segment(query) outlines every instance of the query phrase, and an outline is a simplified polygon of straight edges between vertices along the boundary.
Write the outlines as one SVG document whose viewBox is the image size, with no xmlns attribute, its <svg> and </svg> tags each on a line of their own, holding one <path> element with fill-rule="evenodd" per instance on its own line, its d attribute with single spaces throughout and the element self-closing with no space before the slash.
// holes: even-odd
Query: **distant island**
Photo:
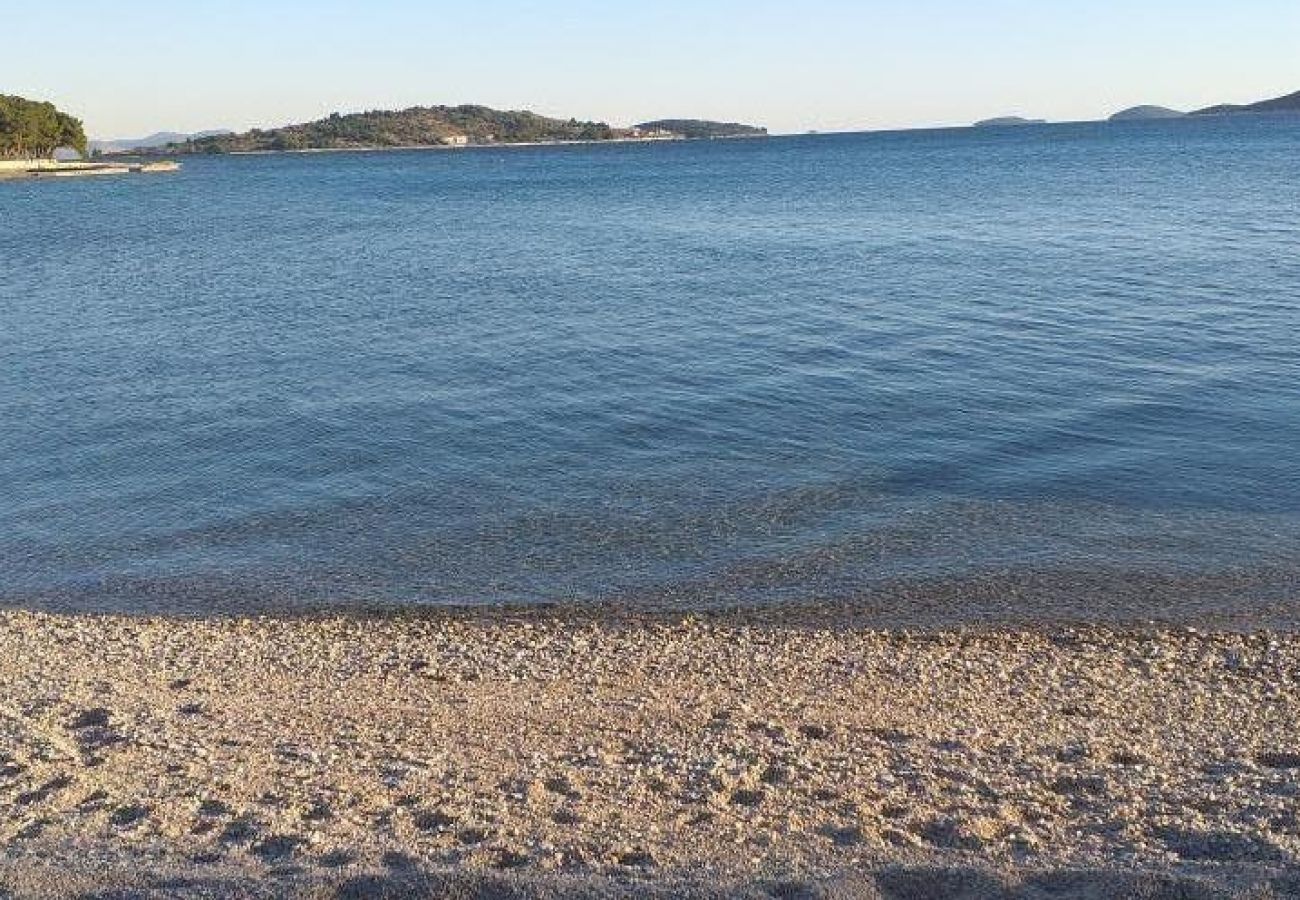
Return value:
<svg viewBox="0 0 1300 900">
<path fill-rule="evenodd" d="M 1300 113 L 1300 90 L 1288 95 L 1248 104 L 1221 104 L 1190 112 L 1185 112 L 1157 105 L 1139 105 L 1122 110 L 1110 116 L 1106 121 L 1113 122 L 1169 120 L 1194 116 L 1198 117 L 1251 114 L 1286 113 Z M 993 128 L 1045 124 L 1043 120 L 1023 118 L 1016 115 L 989 119 L 975 123 L 974 128 Z"/>
<path fill-rule="evenodd" d="M 1300 112 L 1300 91 L 1288 95 L 1244 105 L 1224 104 L 1214 106 L 1192 112 L 1190 115 L 1199 116 L 1272 113 L 1281 112 Z"/>
<path fill-rule="evenodd" d="M 173 132 L 167 131 L 159 132 L 140 138 L 112 139 L 92 139 L 89 143 L 91 154 L 104 153 L 112 154 L 161 148 L 195 139 L 233 134 L 228 128 L 190 133 Z"/>
<path fill-rule="evenodd" d="M 1167 119 L 1181 118 L 1189 116 L 1199 117 L 1228 115 L 1300 112 L 1300 91 L 1288 95 L 1249 104 L 1220 104 L 1187 113 L 1157 105 L 1142 105 L 1123 110 L 1112 115 L 1108 120 L 1114 122 Z"/>
<path fill-rule="evenodd" d="M 527 111 L 502 111 L 476 105 L 416 107 L 398 111 L 373 111 L 351 114 L 334 114 L 321 120 L 271 129 L 256 129 L 242 133 L 220 133 L 192 137 L 158 149 L 172 154 L 215 154 L 290 151 L 451 147 L 628 140 L 695 139 L 767 135 L 766 129 L 747 125 L 700 120 L 670 119 L 649 122 L 624 130 L 601 122 L 555 119 Z"/>
<path fill-rule="evenodd" d="M 691 140 L 741 137 L 759 137 L 768 135 L 768 129 L 743 124 L 689 119 L 667 119 L 638 124 L 632 132 L 668 134 Z"/>
<path fill-rule="evenodd" d="M 973 127 L 980 128 L 993 128 L 1038 125 L 1048 124 L 1045 119 L 1033 119 L 1016 116 L 1006 116 L 983 120 L 975 123 Z"/>
<path fill-rule="evenodd" d="M 1186 113 L 1161 106 L 1151 105 L 1140 105 L 1116 113 L 1110 117 L 1109 121 L 1115 122 L 1171 119 L 1184 117 Z"/>
</svg>

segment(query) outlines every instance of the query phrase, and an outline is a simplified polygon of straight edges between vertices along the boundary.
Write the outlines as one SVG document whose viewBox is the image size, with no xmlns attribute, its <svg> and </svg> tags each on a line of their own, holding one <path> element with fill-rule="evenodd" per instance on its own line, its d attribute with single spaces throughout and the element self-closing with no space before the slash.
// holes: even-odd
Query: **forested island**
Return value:
<svg viewBox="0 0 1300 900">
<path fill-rule="evenodd" d="M 768 135 L 768 129 L 744 124 L 690 119 L 664 119 L 638 124 L 634 130 L 644 133 L 667 133 L 691 140 L 742 137 L 762 137 Z"/>
<path fill-rule="evenodd" d="M 48 159 L 59 149 L 67 148 L 85 156 L 88 144 L 82 122 L 48 102 L 35 101 L 12 95 L 0 95 L 0 159 L 19 160 Z"/>
<path fill-rule="evenodd" d="M 221 134 L 198 137 L 162 148 L 169 153 L 198 154 L 365 149 L 577 142 L 672 138 L 689 139 L 765 135 L 767 130 L 745 125 L 697 120 L 664 120 L 622 130 L 601 122 L 555 119 L 527 111 L 501 111 L 478 105 L 415 107 L 398 111 L 373 111 L 350 114 L 335 114 L 316 121 L 270 129 L 257 129 L 237 134 Z"/>
</svg>

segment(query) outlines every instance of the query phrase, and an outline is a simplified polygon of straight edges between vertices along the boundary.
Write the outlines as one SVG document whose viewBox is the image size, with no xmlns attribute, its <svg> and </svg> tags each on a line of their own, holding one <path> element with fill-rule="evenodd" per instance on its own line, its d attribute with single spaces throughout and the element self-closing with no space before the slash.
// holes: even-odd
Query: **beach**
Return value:
<svg viewBox="0 0 1300 900">
<path fill-rule="evenodd" d="M 1149 10 L 980 4 L 538 4 L 178 4 L 166 9 L 18 8 L 4 16 L 9 81 L 0 108 L 0 900 L 1300 900 L 1300 94 L 1291 77 L 1300 4 L 1232 3 Z"/>
<path fill-rule="evenodd" d="M 1035 896 L 1292 896 L 1300 840 L 1300 639 L 1290 633 L 1119 626 L 877 630 L 834 608 L 684 613 L 553 607 L 257 618 L 135 618 L 6 611 L 0 622 L 0 896 L 16 896 Z"/>
</svg>

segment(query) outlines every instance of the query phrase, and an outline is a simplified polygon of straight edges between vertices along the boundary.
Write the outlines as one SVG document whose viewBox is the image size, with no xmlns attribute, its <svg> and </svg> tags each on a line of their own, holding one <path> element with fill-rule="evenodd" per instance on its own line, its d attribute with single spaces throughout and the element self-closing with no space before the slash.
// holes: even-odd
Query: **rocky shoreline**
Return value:
<svg viewBox="0 0 1300 900">
<path fill-rule="evenodd" d="M 1010 630 L 874 631 L 827 614 L 592 614 L 557 609 L 392 616 L 185 620 L 0 612 L 0 896 L 58 896 L 106 885 L 123 896 L 263 896 L 570 896 L 722 896 L 1057 896 L 1050 884 L 1078 884 L 1075 896 L 1300 896 L 1300 638 L 1290 633 L 1067 627 Z"/>
</svg>

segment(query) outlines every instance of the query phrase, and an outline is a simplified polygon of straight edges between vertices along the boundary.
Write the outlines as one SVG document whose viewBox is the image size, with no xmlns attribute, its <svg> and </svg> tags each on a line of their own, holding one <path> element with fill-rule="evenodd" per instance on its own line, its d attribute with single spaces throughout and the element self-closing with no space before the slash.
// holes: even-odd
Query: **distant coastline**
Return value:
<svg viewBox="0 0 1300 900">
<path fill-rule="evenodd" d="M 1258 115 L 1284 113 L 1300 113 L 1300 91 L 1286 95 L 1248 104 L 1221 104 L 1188 112 L 1152 104 L 1137 105 L 1119 111 L 1100 121 L 1111 122 L 1130 122 L 1178 119 L 1190 117 L 1205 117 L 1239 115 Z M 978 128 L 991 128 L 1048 124 L 1047 120 L 1012 116 L 1004 116 L 975 122 L 971 127 Z"/>
<path fill-rule="evenodd" d="M 638 138 L 629 137 L 595 140 L 543 141 L 453 145 L 441 144 L 425 144 L 378 146 L 358 146 L 292 149 L 282 150 L 244 150 L 212 155 L 241 156 L 317 155 L 353 153 L 438 152 L 457 152 L 495 150 L 631 145 L 697 142 L 701 140 L 747 140 L 756 137 L 752 135 L 732 135 L 732 136 L 704 139 L 679 136 L 651 138 L 642 137 Z M 125 153 L 121 155 L 149 155 L 139 151 L 133 154 Z"/>
<path fill-rule="evenodd" d="M 347 114 L 336 113 L 320 120 L 270 129 L 255 129 L 241 133 L 209 133 L 154 147 L 135 146 L 129 150 L 104 155 L 210 155 L 291 152 L 362 151 L 405 149 L 459 149 L 476 147 L 568 145 L 708 139 L 768 136 L 767 129 L 742 123 L 689 119 L 663 119 L 619 129 L 602 122 L 551 118 L 528 111 L 501 111 L 482 106 L 467 105 L 454 107 L 436 106 Z"/>
<path fill-rule="evenodd" d="M 1222 104 L 1197 110 L 1188 115 L 1195 116 L 1238 115 L 1249 114 L 1294 113 L 1300 112 L 1300 91 L 1286 95 L 1247 104 Z"/>
<path fill-rule="evenodd" d="M 94 154 L 112 159 L 186 155 L 266 155 L 278 153 L 360 152 L 512 147 L 579 146 L 608 143 L 643 143 L 773 136 L 766 128 L 734 122 L 693 119 L 659 119 L 620 129 L 604 123 L 545 117 L 529 111 L 503 111 L 481 106 L 467 105 L 454 107 L 438 106 L 334 115 L 313 122 L 237 133 L 225 129 L 192 133 L 160 132 L 142 138 L 90 141 Z M 1078 121 L 1133 122 L 1219 116 L 1300 112 L 1300 91 L 1250 104 L 1222 104 L 1188 112 L 1151 104 L 1132 106 L 1101 119 Z M 825 134 L 917 131 L 969 127 L 988 129 L 1064 124 L 1027 116 L 1012 115 L 989 118 L 965 125 L 831 131 Z"/>
</svg>

